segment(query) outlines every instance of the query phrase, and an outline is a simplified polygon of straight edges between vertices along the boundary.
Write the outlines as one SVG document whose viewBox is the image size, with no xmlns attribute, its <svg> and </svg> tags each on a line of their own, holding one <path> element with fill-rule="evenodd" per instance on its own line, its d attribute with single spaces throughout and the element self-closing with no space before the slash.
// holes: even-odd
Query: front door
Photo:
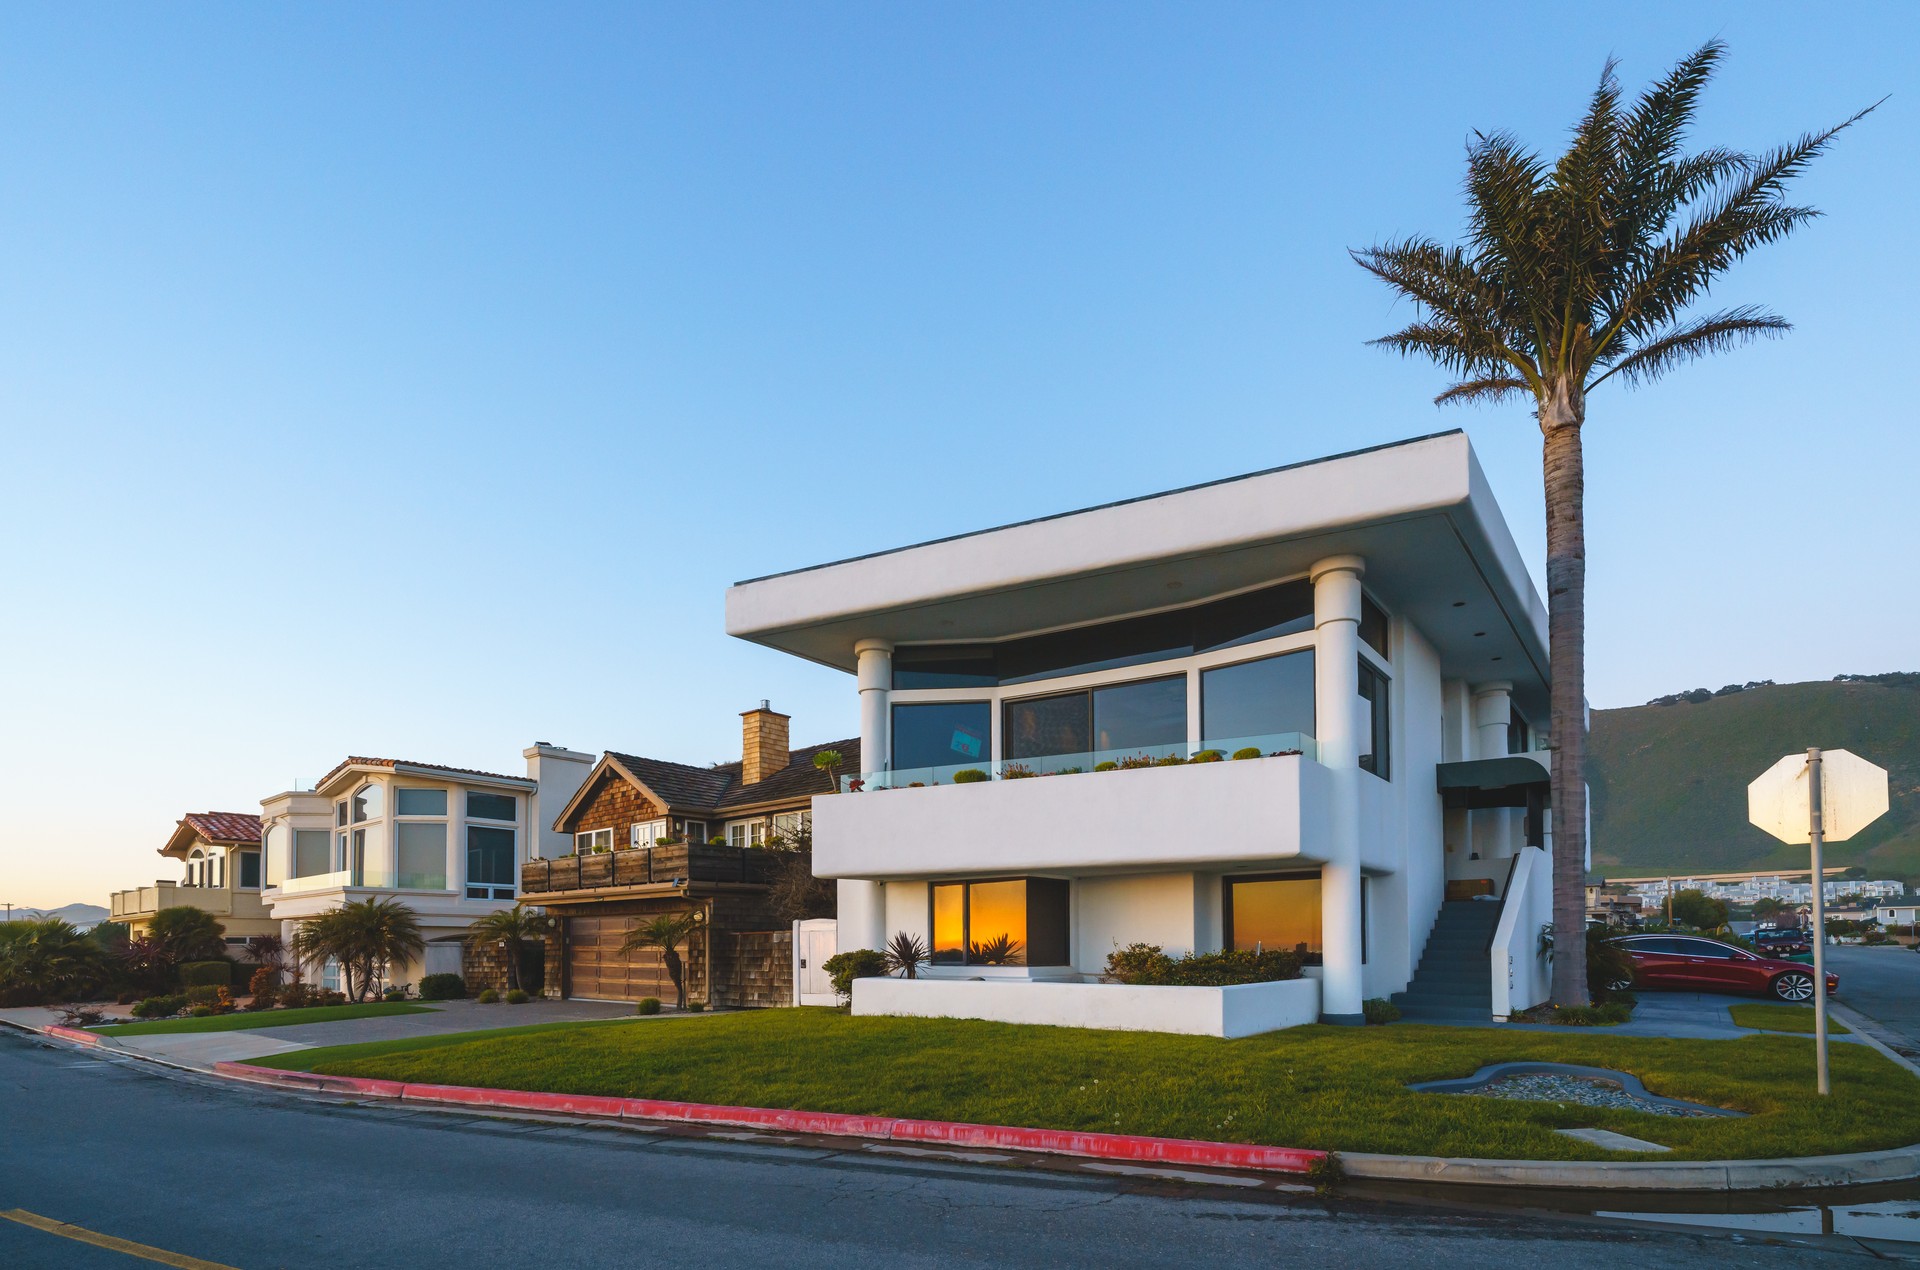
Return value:
<svg viewBox="0 0 1920 1270">
<path fill-rule="evenodd" d="M 837 953 L 837 922 L 830 919 L 812 919 L 796 923 L 796 987 L 797 1005 L 835 1005 L 839 1002 L 823 964 Z"/>
</svg>

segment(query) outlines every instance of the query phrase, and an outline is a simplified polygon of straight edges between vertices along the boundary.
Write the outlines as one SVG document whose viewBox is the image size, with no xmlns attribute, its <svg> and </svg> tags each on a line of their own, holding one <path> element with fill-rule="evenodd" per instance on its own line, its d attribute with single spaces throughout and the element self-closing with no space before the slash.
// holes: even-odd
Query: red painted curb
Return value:
<svg viewBox="0 0 1920 1270">
<path fill-rule="evenodd" d="M 915 1120 L 802 1110 L 741 1107 L 671 1101 L 424 1084 L 318 1075 L 222 1061 L 214 1066 L 216 1074 L 298 1088 L 444 1105 L 551 1112 L 639 1121 L 713 1124 L 808 1134 L 1013 1150 L 1088 1158 L 1306 1174 L 1329 1158 L 1326 1151 L 1095 1132 Z"/>
<path fill-rule="evenodd" d="M 97 1046 L 103 1044 L 103 1037 L 90 1032 L 57 1025 L 50 1025 L 43 1029 L 45 1034 L 84 1045 Z"/>
</svg>

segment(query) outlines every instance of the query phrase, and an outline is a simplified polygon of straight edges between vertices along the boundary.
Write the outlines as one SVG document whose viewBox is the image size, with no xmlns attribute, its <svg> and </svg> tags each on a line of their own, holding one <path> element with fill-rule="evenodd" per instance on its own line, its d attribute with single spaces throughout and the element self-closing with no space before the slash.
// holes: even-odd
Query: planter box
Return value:
<svg viewBox="0 0 1920 1270">
<path fill-rule="evenodd" d="M 1160 1032 L 1229 1038 L 1245 1036 L 1316 1022 L 1320 1012 L 1320 982 L 1313 978 L 1222 987 L 1172 987 L 1048 981 L 863 978 L 853 982 L 852 1013 L 857 1016 L 899 1016 L 978 1019 L 998 1022 Z"/>
</svg>

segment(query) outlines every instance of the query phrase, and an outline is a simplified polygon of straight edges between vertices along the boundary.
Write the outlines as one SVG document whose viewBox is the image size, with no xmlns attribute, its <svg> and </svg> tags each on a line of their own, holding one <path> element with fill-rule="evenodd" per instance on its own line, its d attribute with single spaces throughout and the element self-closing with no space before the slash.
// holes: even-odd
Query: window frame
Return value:
<svg viewBox="0 0 1920 1270">
<path fill-rule="evenodd" d="M 763 816 L 749 819 L 726 821 L 724 830 L 728 846 L 744 849 L 753 849 L 764 848 L 768 839 L 768 828 L 767 818 Z M 735 842 L 735 829 L 743 831 L 741 835 L 743 841 Z"/>
<path fill-rule="evenodd" d="M 609 827 L 578 831 L 573 834 L 574 842 L 574 855 L 584 855 L 601 853 L 595 849 L 604 834 L 605 852 L 613 850 L 613 828 Z M 482 827 L 497 827 L 500 822 L 486 822 Z M 586 839 L 584 847 L 581 842 Z"/>
<path fill-rule="evenodd" d="M 1236 948 L 1233 917 L 1233 892 L 1237 884 L 1247 884 L 1292 881 L 1298 882 L 1311 881 L 1320 886 L 1324 898 L 1324 875 L 1322 870 L 1287 870 L 1276 872 L 1227 876 L 1223 878 L 1222 897 L 1222 947 L 1229 950 Z M 1323 948 L 1319 951 L 1309 950 L 1303 965 L 1322 965 L 1325 937 L 1323 928 L 1320 936 Z M 1366 960 L 1365 948 L 1367 943 L 1366 896 L 1362 895 L 1362 963 Z"/>
<path fill-rule="evenodd" d="M 629 827 L 628 849 L 649 849 L 656 845 L 661 838 L 671 836 L 671 821 L 666 817 L 662 816 L 643 821 L 632 822 Z"/>
<path fill-rule="evenodd" d="M 1023 969 L 1071 967 L 1073 960 L 1073 909 L 1071 880 L 1032 874 L 955 879 L 931 879 L 927 888 L 927 929 L 929 937 L 929 965 L 948 967 L 974 967 L 991 963 L 972 961 L 972 887 L 1015 882 L 1022 884 L 1023 921 L 1026 933 L 1020 961 L 1001 964 Z M 1063 960 L 1034 961 L 1032 956 L 1033 912 L 1033 886 L 1036 882 L 1060 886 L 1061 929 L 1064 940 Z M 961 892 L 961 944 L 959 961 L 935 961 L 937 895 L 941 887 L 959 887 Z"/>
</svg>

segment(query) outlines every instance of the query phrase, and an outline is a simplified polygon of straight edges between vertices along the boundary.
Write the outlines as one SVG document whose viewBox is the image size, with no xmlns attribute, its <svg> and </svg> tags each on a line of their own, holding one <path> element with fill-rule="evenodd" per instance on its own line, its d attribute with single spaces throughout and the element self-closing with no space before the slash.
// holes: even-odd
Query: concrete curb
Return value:
<svg viewBox="0 0 1920 1270">
<path fill-rule="evenodd" d="M 1830 1156 L 1755 1160 L 1667 1162 L 1528 1161 L 1405 1157 L 1341 1152 L 1336 1154 L 1345 1176 L 1364 1179 L 1550 1189 L 1598 1189 L 1714 1192 L 1850 1186 L 1920 1177 L 1920 1145 L 1885 1151 Z"/>
<path fill-rule="evenodd" d="M 313 1075 L 224 1061 L 213 1066 L 215 1074 L 286 1088 L 415 1102 L 665 1123 L 704 1124 L 816 1135 L 980 1148 L 994 1148 L 1097 1159 L 1304 1174 L 1321 1168 L 1330 1154 L 1322 1151 L 1117 1134 L 919 1120 L 832 1113 L 423 1084 Z"/>
</svg>

